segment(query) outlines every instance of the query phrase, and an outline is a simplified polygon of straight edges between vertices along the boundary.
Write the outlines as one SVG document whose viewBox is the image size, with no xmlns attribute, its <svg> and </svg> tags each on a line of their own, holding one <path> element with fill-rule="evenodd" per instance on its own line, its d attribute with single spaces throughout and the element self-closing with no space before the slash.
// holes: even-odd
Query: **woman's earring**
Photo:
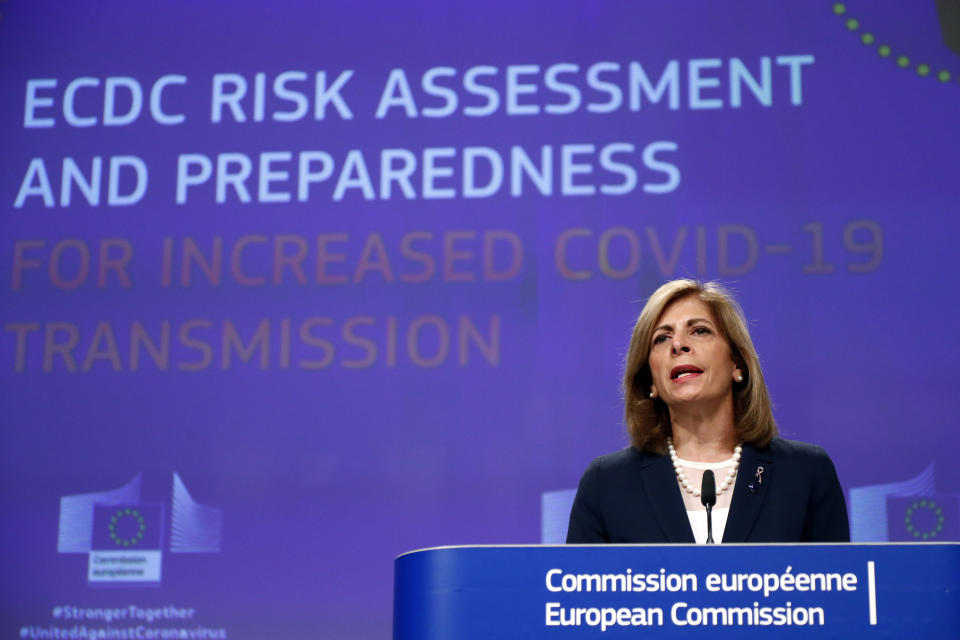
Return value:
<svg viewBox="0 0 960 640">
<path fill-rule="evenodd" d="M 657 396 L 656 390 L 654 387 L 649 394 L 649 398 L 651 399 L 655 399 Z"/>
<path fill-rule="evenodd" d="M 744 379 L 742 374 L 738 373 L 735 378 L 736 381 L 738 382 L 742 382 L 743 380 Z"/>
</svg>

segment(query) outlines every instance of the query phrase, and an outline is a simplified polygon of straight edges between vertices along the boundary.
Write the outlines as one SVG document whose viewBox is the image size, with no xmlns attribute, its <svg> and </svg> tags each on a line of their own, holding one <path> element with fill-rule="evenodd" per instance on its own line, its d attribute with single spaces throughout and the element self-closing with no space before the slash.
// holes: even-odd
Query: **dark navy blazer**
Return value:
<svg viewBox="0 0 960 640">
<path fill-rule="evenodd" d="M 762 450 L 745 443 L 722 541 L 726 543 L 848 542 L 850 538 L 846 505 L 833 463 L 821 446 L 775 438 Z M 695 543 L 678 482 L 669 457 L 628 448 L 595 459 L 584 473 L 571 511 L 567 543 Z M 756 471 L 760 465 L 762 482 L 757 482 Z"/>
</svg>

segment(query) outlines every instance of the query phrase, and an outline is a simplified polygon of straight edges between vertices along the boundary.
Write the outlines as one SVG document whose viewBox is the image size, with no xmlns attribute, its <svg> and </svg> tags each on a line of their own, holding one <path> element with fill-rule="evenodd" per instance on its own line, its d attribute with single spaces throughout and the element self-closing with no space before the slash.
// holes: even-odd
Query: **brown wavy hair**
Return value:
<svg viewBox="0 0 960 640">
<path fill-rule="evenodd" d="M 743 311 L 727 289 L 717 282 L 700 282 L 689 278 L 666 282 L 651 295 L 635 323 L 626 359 L 623 385 L 626 427 L 634 449 L 662 454 L 666 453 L 666 440 L 672 433 L 669 410 L 661 398 L 649 398 L 652 381 L 649 360 L 652 338 L 657 321 L 668 306 L 679 299 L 689 296 L 696 296 L 712 310 L 721 334 L 727 339 L 732 356 L 745 380 L 733 384 L 735 431 L 738 440 L 763 448 L 778 432 L 773 416 L 772 405 L 755 348 L 750 337 Z"/>
</svg>

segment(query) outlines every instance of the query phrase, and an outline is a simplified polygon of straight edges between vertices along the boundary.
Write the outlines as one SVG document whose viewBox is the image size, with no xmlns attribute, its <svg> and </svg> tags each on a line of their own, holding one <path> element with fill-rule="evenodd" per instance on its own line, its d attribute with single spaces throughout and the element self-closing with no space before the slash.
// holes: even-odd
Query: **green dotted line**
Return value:
<svg viewBox="0 0 960 640">
<path fill-rule="evenodd" d="M 902 68 L 910 68 L 912 63 L 907 55 L 899 54 L 894 56 L 893 51 L 888 44 L 882 43 L 876 46 L 877 53 L 883 58 L 893 58 L 898 66 Z M 867 46 L 873 46 L 877 44 L 877 39 L 873 33 L 863 30 L 860 34 L 860 41 Z M 913 67 L 916 73 L 922 77 L 930 76 L 932 71 L 930 65 L 925 63 L 918 63 Z M 845 21 L 845 26 L 852 32 L 860 31 L 861 24 L 856 18 L 848 17 Z M 949 70 L 941 69 L 934 76 L 942 83 L 949 83 L 953 77 Z M 838 2 L 833 4 L 833 13 L 839 16 L 845 16 L 848 8 L 842 3 Z"/>
<path fill-rule="evenodd" d="M 125 547 L 138 544 L 143 539 L 146 528 L 145 520 L 137 509 L 126 508 L 118 510 L 112 517 L 109 526 L 109 533 L 110 537 L 117 545 L 121 545 Z M 137 523 L 137 532 L 132 536 L 128 538 L 121 538 L 117 532 L 117 528 L 118 522 L 123 518 L 133 518 Z"/>
<path fill-rule="evenodd" d="M 944 524 L 944 517 L 942 509 L 932 500 L 915 501 L 906 509 L 904 520 L 907 531 L 912 534 L 914 538 L 919 539 L 926 540 L 934 538 L 943 530 Z M 919 531 L 912 522 L 913 513 L 920 509 L 929 510 L 936 517 L 937 521 L 932 530 L 924 532 Z"/>
</svg>

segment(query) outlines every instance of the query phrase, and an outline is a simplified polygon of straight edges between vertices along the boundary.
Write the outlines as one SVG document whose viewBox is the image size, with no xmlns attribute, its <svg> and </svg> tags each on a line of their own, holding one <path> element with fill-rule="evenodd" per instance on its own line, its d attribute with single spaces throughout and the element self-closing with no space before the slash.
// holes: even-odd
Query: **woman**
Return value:
<svg viewBox="0 0 960 640">
<path fill-rule="evenodd" d="M 636 322 L 628 352 L 624 380 L 626 422 L 632 447 L 595 459 L 584 473 L 571 512 L 567 543 L 703 543 L 707 540 L 706 512 L 699 495 L 704 470 L 710 469 L 715 473 L 717 498 L 712 517 L 712 539 L 718 542 L 849 542 L 849 528 L 844 498 L 833 464 L 822 448 L 776 437 L 777 430 L 760 365 L 739 306 L 721 285 L 680 279 L 664 284 L 651 296 Z"/>
</svg>

